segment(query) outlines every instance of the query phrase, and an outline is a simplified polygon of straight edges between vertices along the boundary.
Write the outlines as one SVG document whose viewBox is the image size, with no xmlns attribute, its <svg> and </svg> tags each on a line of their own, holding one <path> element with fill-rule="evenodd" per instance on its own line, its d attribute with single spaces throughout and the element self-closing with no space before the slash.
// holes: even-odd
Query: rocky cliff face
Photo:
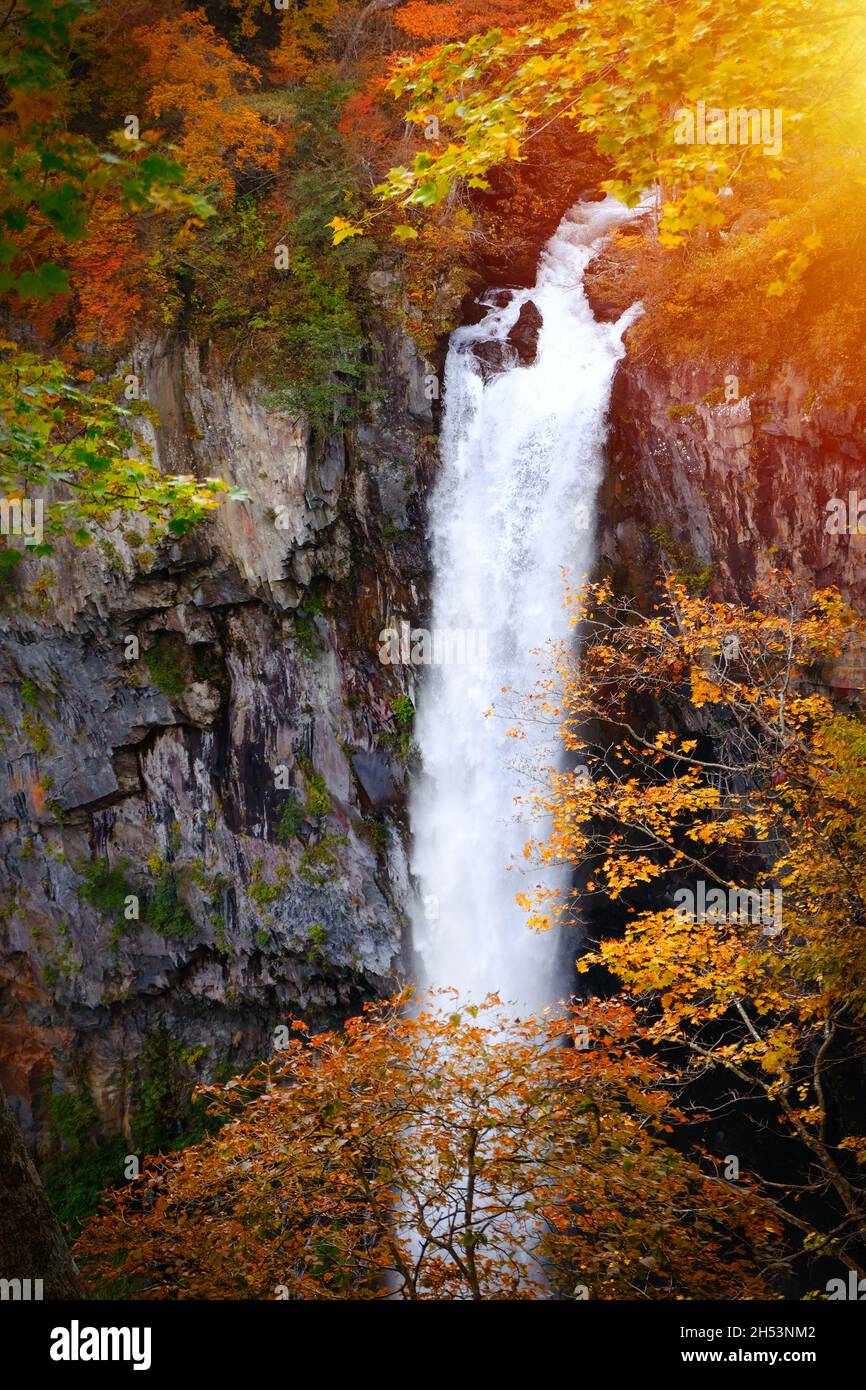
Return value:
<svg viewBox="0 0 866 1390">
<path fill-rule="evenodd" d="M 716 586 L 720 594 L 745 600 L 772 568 L 784 569 L 813 587 L 835 586 L 860 611 L 866 611 L 865 536 L 856 533 L 856 506 L 849 495 L 864 496 L 864 408 L 826 406 L 806 381 L 792 373 L 763 387 L 742 374 L 701 363 L 643 365 L 626 358 L 618 370 L 611 403 L 607 471 L 601 499 L 600 562 L 631 593 L 643 593 L 663 554 L 674 569 Z M 847 530 L 838 524 L 843 503 Z"/>
<path fill-rule="evenodd" d="M 45 1084 L 90 1091 L 106 1133 L 129 1128 L 146 1041 L 156 1030 L 176 1041 L 199 1079 L 272 1051 L 274 1029 L 294 1010 L 314 1024 L 331 1022 L 367 996 L 389 990 L 406 951 L 404 905 L 407 884 L 401 825 L 408 735 L 395 719 L 392 702 L 407 691 L 408 669 L 383 666 L 378 658 L 380 629 L 418 613 L 426 587 L 423 502 L 436 455 L 428 370 L 391 314 L 389 277 L 378 276 L 384 319 L 376 340 L 382 398 L 371 423 L 330 439 L 312 439 L 304 422 L 266 411 L 254 384 L 239 389 L 228 364 L 198 345 L 176 341 L 141 349 L 132 366 L 159 421 L 153 440 L 164 470 L 226 477 L 246 490 L 248 502 L 231 502 L 191 538 L 151 546 L 144 523 L 109 534 L 87 551 L 70 548 L 26 565 L 43 579 L 4 607 L 0 686 L 4 747 L 0 852 L 8 894 L 0 918 L 0 1076 L 30 1140 L 46 1135 Z"/>
<path fill-rule="evenodd" d="M 628 592 L 645 594 L 663 555 L 674 570 L 713 586 L 718 595 L 746 600 L 772 569 L 784 569 L 812 587 L 835 586 L 859 611 L 866 611 L 866 573 L 863 563 L 866 508 L 863 504 L 863 534 L 857 534 L 856 503 L 866 499 L 863 446 L 866 405 L 838 403 L 846 397 L 841 368 L 818 364 L 814 382 L 788 364 L 797 344 L 775 343 L 771 354 L 773 363 L 726 357 L 714 349 L 711 324 L 706 324 L 703 354 L 685 357 L 669 339 L 675 329 L 659 305 L 676 293 L 675 275 L 665 282 L 669 268 L 648 254 L 637 224 L 628 238 L 615 238 L 591 264 L 584 283 L 597 318 L 615 321 L 648 287 L 649 317 L 625 335 L 627 354 L 619 366 L 611 398 L 606 477 L 600 500 L 600 563 Z M 847 525 L 838 525 L 843 504 Z"/>
</svg>

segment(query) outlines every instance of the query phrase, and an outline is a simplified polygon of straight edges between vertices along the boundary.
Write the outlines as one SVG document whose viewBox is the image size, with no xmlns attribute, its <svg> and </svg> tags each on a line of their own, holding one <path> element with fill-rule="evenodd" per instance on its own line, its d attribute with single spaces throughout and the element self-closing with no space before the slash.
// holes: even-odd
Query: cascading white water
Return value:
<svg viewBox="0 0 866 1390">
<path fill-rule="evenodd" d="M 514 894 L 526 885 L 509 866 L 521 853 L 532 827 L 518 821 L 513 798 L 528 791 L 525 770 L 533 764 L 542 736 L 531 733 L 520 745 L 506 736 L 506 721 L 485 716 L 503 687 L 529 693 L 544 670 L 541 644 L 566 637 L 569 622 L 563 608 L 563 566 L 577 577 L 591 568 L 594 510 L 612 379 L 632 310 L 614 325 L 596 322 L 582 287 L 583 272 L 613 226 L 634 215 L 611 198 L 573 208 L 542 253 L 536 287 L 513 292 L 502 308 L 503 292 L 487 297 L 490 310 L 482 322 L 453 333 L 445 373 L 442 468 L 431 502 L 433 581 L 431 634 L 465 632 L 466 661 L 453 643 L 448 661 L 429 667 L 421 684 L 415 732 L 424 767 L 411 796 L 412 868 L 420 891 L 412 926 L 429 984 L 453 987 L 476 998 L 494 990 L 523 1007 L 537 1009 L 557 997 L 555 941 L 530 932 Z M 530 299 L 542 315 L 536 362 L 521 367 L 505 340 Z M 474 348 L 483 343 L 499 344 L 515 363 L 485 382 Z M 544 881 L 556 887 L 555 873 Z"/>
</svg>

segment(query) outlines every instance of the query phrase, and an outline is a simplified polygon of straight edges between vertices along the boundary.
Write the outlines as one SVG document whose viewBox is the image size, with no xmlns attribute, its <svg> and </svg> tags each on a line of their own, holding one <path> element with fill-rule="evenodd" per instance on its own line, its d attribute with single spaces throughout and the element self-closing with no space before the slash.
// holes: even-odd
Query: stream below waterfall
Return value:
<svg viewBox="0 0 866 1390">
<path fill-rule="evenodd" d="M 506 736 L 513 720 L 484 713 L 497 706 L 503 688 L 527 695 L 545 671 L 544 644 L 567 637 L 569 620 L 563 606 L 563 568 L 576 578 L 590 572 L 594 562 L 594 513 L 603 464 L 607 408 L 624 332 L 639 310 L 637 305 L 613 324 L 596 321 L 583 289 L 583 273 L 611 230 L 635 214 L 610 197 L 572 208 L 542 252 L 534 288 L 489 292 L 481 301 L 487 312 L 482 321 L 452 334 L 445 371 L 441 471 L 431 498 L 430 529 L 433 575 L 430 629 L 438 656 L 420 682 L 415 730 L 423 764 L 409 801 L 413 841 L 411 867 L 418 892 L 413 911 L 413 936 L 427 985 L 455 987 L 463 997 L 480 998 L 494 990 L 506 1001 L 535 1010 L 554 1000 L 567 986 L 554 933 L 532 933 L 514 895 L 540 882 L 551 888 L 563 885 L 565 871 L 525 865 L 524 842 L 539 830 L 514 798 L 531 794 L 534 767 L 557 756 L 547 733 L 528 728 L 522 742 Z M 536 361 L 524 366 L 507 339 L 530 300 L 540 315 Z"/>
</svg>

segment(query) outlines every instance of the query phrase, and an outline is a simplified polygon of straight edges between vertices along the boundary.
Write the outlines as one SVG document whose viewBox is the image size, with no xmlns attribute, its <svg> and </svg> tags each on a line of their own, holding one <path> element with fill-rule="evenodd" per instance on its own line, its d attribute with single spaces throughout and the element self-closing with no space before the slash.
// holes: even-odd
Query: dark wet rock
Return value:
<svg viewBox="0 0 866 1390">
<path fill-rule="evenodd" d="M 492 338 L 472 343 L 470 349 L 481 370 L 482 377 L 486 381 L 519 365 L 526 366 L 532 365 L 536 361 L 539 334 L 543 323 L 542 315 L 533 301 L 527 300 L 521 307 L 517 319 L 504 339 Z M 507 292 L 510 299 L 511 292 Z"/>
<path fill-rule="evenodd" d="M 614 297 L 607 297 L 597 294 L 588 296 L 593 313 L 597 321 L 607 323 L 615 323 L 629 305 L 623 305 L 621 301 Z"/>
<path fill-rule="evenodd" d="M 405 773 L 387 754 L 380 750 L 353 754 L 352 766 L 372 809 L 377 810 L 397 804 L 401 798 L 405 781 Z"/>
<path fill-rule="evenodd" d="M 486 382 L 517 365 L 517 356 L 515 350 L 503 339 L 487 339 L 472 344 L 471 351 L 481 371 L 482 379 Z"/>
<path fill-rule="evenodd" d="M 507 336 L 507 341 L 516 351 L 520 363 L 525 366 L 531 365 L 536 361 L 539 335 L 543 322 L 542 315 L 532 300 L 527 300 L 522 306 L 516 322 Z"/>
</svg>

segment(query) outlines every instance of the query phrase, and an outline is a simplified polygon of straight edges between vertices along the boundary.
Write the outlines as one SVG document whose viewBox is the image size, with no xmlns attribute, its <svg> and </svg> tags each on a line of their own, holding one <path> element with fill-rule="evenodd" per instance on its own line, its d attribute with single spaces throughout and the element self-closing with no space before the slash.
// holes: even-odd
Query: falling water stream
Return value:
<svg viewBox="0 0 866 1390">
<path fill-rule="evenodd" d="M 424 764 L 411 799 L 412 867 L 419 891 L 413 918 L 414 938 L 429 985 L 452 986 L 477 1000 L 491 990 L 527 1009 L 541 1008 L 559 995 L 554 935 L 531 933 L 514 894 L 527 885 L 519 865 L 531 827 L 513 802 L 529 790 L 528 771 L 539 754 L 542 734 L 532 732 L 519 745 L 507 736 L 508 721 L 484 713 L 501 701 L 502 687 L 527 694 L 544 672 L 543 644 L 566 637 L 569 619 L 563 607 L 563 566 L 576 578 L 592 568 L 595 500 L 601 475 L 606 415 L 615 367 L 624 352 L 621 341 L 634 310 L 612 325 L 596 321 L 583 290 L 583 272 L 613 227 L 634 215 L 611 198 L 572 208 L 542 253 L 534 288 L 488 294 L 484 320 L 453 333 L 446 365 L 441 472 L 431 500 L 432 632 L 465 633 L 465 660 L 453 659 L 429 667 L 421 684 L 415 732 Z M 528 300 L 541 314 L 536 361 L 524 367 L 506 340 Z M 533 867 L 530 882 L 558 886 L 557 870 L 543 876 Z M 480 357 L 498 356 L 500 371 L 484 371 Z"/>
</svg>

